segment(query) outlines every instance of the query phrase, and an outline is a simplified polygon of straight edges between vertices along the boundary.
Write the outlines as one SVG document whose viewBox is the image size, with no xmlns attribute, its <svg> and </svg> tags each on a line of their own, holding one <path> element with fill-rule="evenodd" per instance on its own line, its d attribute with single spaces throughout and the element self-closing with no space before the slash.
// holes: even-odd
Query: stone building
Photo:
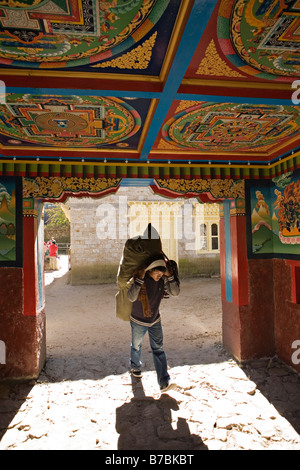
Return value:
<svg viewBox="0 0 300 470">
<path fill-rule="evenodd" d="M 71 278 L 73 284 L 105 282 L 111 282 L 115 280 L 124 245 L 128 238 L 142 235 L 149 222 L 157 230 L 161 238 L 164 253 L 179 264 L 179 268 L 183 276 L 207 276 L 219 273 L 220 252 L 219 247 L 219 204 L 200 203 L 196 198 L 169 200 L 153 193 L 149 187 L 121 187 L 116 195 L 110 195 L 98 200 L 87 198 L 80 199 L 70 198 L 71 236 Z"/>
</svg>

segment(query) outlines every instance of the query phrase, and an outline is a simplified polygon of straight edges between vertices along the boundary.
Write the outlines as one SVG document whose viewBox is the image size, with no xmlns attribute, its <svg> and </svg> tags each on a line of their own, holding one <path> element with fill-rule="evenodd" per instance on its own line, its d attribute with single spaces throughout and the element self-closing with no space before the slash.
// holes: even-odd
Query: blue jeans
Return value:
<svg viewBox="0 0 300 470">
<path fill-rule="evenodd" d="M 155 369 L 157 374 L 157 379 L 160 386 L 169 382 L 170 378 L 167 369 L 167 359 L 163 347 L 163 334 L 161 322 L 156 323 L 152 326 L 143 326 L 131 321 L 132 338 L 130 364 L 132 369 L 140 369 L 142 364 L 140 359 L 143 339 L 148 330 L 150 344 L 152 351 Z"/>
</svg>

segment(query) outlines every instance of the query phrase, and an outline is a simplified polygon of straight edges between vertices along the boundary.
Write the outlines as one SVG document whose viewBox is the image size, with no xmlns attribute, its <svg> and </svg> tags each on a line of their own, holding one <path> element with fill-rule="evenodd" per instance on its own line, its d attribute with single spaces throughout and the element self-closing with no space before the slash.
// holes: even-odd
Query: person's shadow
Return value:
<svg viewBox="0 0 300 470">
<path fill-rule="evenodd" d="M 188 424 L 184 418 L 178 418 L 177 424 L 177 428 L 174 430 L 171 424 L 172 421 L 171 410 L 178 410 L 179 408 L 177 401 L 167 394 L 162 394 L 159 399 L 154 399 L 153 397 L 145 395 L 141 379 L 132 378 L 132 387 L 134 396 L 130 402 L 123 405 L 116 410 L 116 430 L 119 434 L 118 445 L 118 450 L 207 450 L 207 446 L 203 442 L 200 436 L 191 434 Z"/>
</svg>

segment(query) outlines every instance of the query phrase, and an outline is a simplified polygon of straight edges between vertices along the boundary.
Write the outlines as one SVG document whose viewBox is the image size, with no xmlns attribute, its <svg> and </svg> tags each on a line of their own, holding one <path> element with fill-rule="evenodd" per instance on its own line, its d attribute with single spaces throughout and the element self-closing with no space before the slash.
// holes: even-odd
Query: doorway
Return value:
<svg viewBox="0 0 300 470">
<path fill-rule="evenodd" d="M 162 236 L 163 249 L 169 258 L 174 259 L 180 264 L 180 253 L 187 252 L 196 253 L 196 231 L 193 238 L 184 238 L 188 229 L 189 236 L 200 218 L 194 210 L 195 199 L 188 201 L 188 208 L 184 209 L 184 200 L 166 201 L 159 195 L 154 196 L 148 188 L 130 188 L 129 192 L 122 188 L 115 194 L 96 200 L 89 198 L 70 198 L 71 240 L 71 269 L 69 276 L 64 274 L 46 288 L 47 338 L 49 355 L 47 368 L 55 369 L 57 361 L 63 378 L 67 367 L 66 360 L 73 369 L 68 372 L 76 377 L 92 377 L 96 370 L 100 376 L 109 373 L 109 368 L 115 374 L 128 369 L 128 346 L 130 342 L 130 332 L 127 324 L 116 318 L 115 311 L 116 275 L 125 241 L 120 235 L 124 235 L 123 223 L 125 219 L 128 224 L 127 238 L 141 234 L 149 222 L 153 223 Z M 180 297 L 163 301 L 162 309 L 165 313 L 166 331 L 165 335 L 171 365 L 187 363 L 217 361 L 222 339 L 221 326 L 222 313 L 219 274 L 214 277 L 198 274 L 194 265 L 192 273 L 186 266 L 181 281 L 182 289 Z M 151 371 L 152 359 L 145 347 L 145 364 Z M 109 273 L 109 268 L 112 275 L 103 281 L 99 278 L 98 273 Z M 183 218 L 192 217 L 192 224 L 186 229 Z M 195 265 L 202 256 L 200 252 L 194 260 Z M 74 278 L 74 271 L 82 276 Z M 179 323 L 182 328 L 178 331 Z"/>
</svg>

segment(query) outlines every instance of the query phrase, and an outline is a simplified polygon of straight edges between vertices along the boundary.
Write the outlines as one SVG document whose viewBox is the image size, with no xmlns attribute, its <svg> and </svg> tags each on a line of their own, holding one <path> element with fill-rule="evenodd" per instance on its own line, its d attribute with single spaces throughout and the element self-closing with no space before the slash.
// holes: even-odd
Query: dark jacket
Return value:
<svg viewBox="0 0 300 470">
<path fill-rule="evenodd" d="M 158 281 L 154 281 L 150 275 L 147 272 L 144 279 L 135 278 L 135 279 L 128 292 L 128 298 L 133 304 L 131 316 L 131 320 L 137 323 L 150 326 L 159 321 L 160 321 L 160 314 L 159 307 L 165 291 L 172 295 L 177 296 L 180 290 L 179 283 L 171 275 L 168 279 L 165 275 Z M 138 298 L 139 296 L 140 290 L 143 285 L 145 285 L 149 302 L 151 308 L 152 316 L 150 317 L 145 317 L 143 312 L 142 303 Z"/>
</svg>

